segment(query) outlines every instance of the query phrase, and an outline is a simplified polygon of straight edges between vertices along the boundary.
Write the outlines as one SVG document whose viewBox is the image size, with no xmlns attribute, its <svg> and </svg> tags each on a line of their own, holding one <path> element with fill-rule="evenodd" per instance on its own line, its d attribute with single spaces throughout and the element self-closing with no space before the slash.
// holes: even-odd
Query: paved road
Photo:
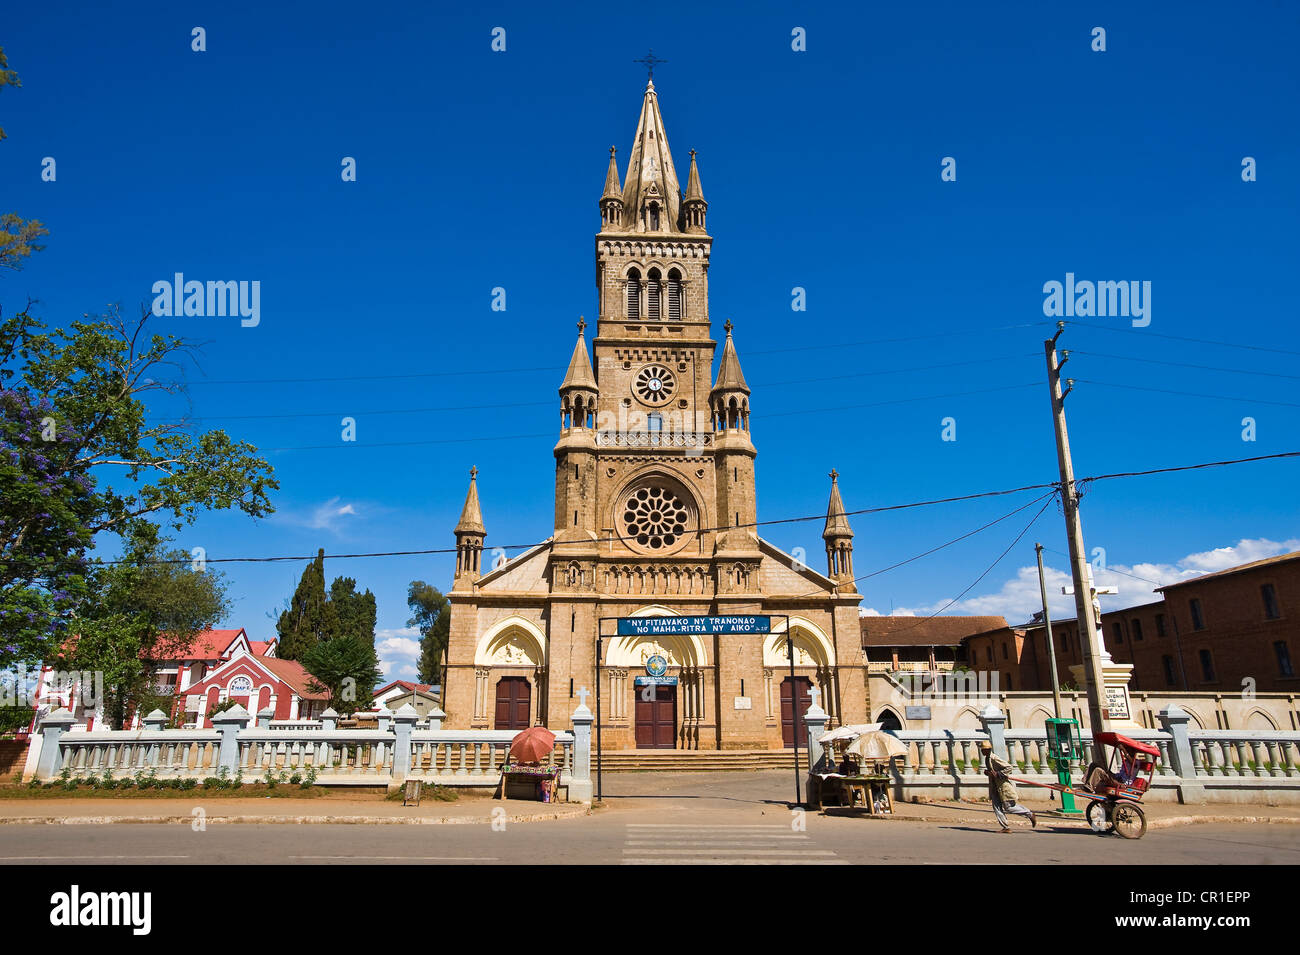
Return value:
<svg viewBox="0 0 1300 955">
<path fill-rule="evenodd" d="M 999 834 L 987 808 L 964 808 L 951 823 L 914 823 L 792 813 L 784 802 L 793 796 L 793 774 L 624 774 L 605 778 L 606 808 L 584 818 L 530 823 L 423 826 L 381 825 L 210 825 L 196 833 L 188 825 L 0 826 L 0 864 L 383 863 L 439 864 L 554 863 L 641 864 L 780 864 L 823 865 L 905 863 L 938 864 L 1000 862 L 1094 864 L 1300 864 L 1300 825 L 1200 825 L 1150 831 L 1139 843 L 1096 835 L 1075 823 L 1041 822 L 1038 829 Z M 485 817 L 500 804 L 482 803 Z"/>
</svg>

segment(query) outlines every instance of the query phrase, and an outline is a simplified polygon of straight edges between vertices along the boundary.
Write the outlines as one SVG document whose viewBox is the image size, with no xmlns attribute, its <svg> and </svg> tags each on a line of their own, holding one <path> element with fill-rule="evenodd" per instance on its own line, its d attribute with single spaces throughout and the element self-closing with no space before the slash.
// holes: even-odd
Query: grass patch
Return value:
<svg viewBox="0 0 1300 955">
<path fill-rule="evenodd" d="M 460 798 L 460 794 L 453 788 L 434 785 L 424 785 L 421 790 L 421 801 L 455 802 Z M 392 802 L 402 802 L 405 795 L 404 787 L 385 794 L 385 801 Z"/>
</svg>

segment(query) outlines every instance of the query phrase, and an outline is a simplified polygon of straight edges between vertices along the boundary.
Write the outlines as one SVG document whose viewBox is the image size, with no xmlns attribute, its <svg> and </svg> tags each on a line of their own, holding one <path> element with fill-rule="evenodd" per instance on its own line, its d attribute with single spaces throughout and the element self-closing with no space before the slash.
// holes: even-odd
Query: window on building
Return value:
<svg viewBox="0 0 1300 955">
<path fill-rule="evenodd" d="M 1158 637 L 1166 637 L 1166 629 L 1165 616 L 1163 613 L 1155 614 L 1155 621 L 1156 633 Z"/>
<path fill-rule="evenodd" d="M 658 413 L 651 413 L 647 415 L 647 430 L 649 433 L 649 443 L 657 445 L 660 441 L 660 434 L 662 431 L 662 416 Z"/>
<path fill-rule="evenodd" d="M 1189 602 L 1189 609 L 1194 630 L 1205 630 L 1205 625 L 1201 604 L 1199 598 L 1192 598 Z"/>
<path fill-rule="evenodd" d="M 1170 655 L 1162 655 L 1162 663 L 1166 685 L 1172 687 L 1176 685 L 1176 677 L 1173 657 Z"/>
<path fill-rule="evenodd" d="M 651 270 L 648 274 L 646 287 L 647 309 L 647 319 L 658 320 L 660 316 L 661 284 L 659 270 Z"/>
<path fill-rule="evenodd" d="M 649 227 L 651 231 L 658 231 L 659 227 L 660 217 L 659 208 L 657 204 L 651 204 L 649 208 Z"/>
<path fill-rule="evenodd" d="M 1279 668 L 1280 675 L 1284 677 L 1290 677 L 1295 676 L 1287 644 L 1285 641 L 1277 641 L 1273 644 Z"/>
<path fill-rule="evenodd" d="M 640 274 L 638 270 L 634 269 L 628 273 L 627 286 L 627 306 L 626 313 L 628 318 L 640 318 L 640 307 L 641 287 Z"/>
<path fill-rule="evenodd" d="M 669 319 L 675 321 L 680 320 L 682 316 L 681 285 L 681 276 L 678 270 L 674 269 L 669 272 L 667 287 L 668 295 L 668 307 Z"/>
<path fill-rule="evenodd" d="M 1281 616 L 1275 588 L 1272 583 L 1266 583 L 1261 586 L 1261 594 L 1263 601 L 1266 618 L 1271 620 L 1277 619 Z"/>
<path fill-rule="evenodd" d="M 1006 685 L 1008 691 L 1013 690 L 1013 685 L 1012 678 L 1011 674 L 1007 674 L 1006 679 Z"/>
<path fill-rule="evenodd" d="M 1004 642 L 1001 647 L 1002 651 L 1002 659 L 1008 659 L 1009 657 L 1007 644 Z"/>
<path fill-rule="evenodd" d="M 1142 625 L 1140 619 L 1133 619 L 1131 622 L 1131 632 L 1133 642 L 1143 641 Z"/>
<path fill-rule="evenodd" d="M 993 662 L 993 653 L 992 646 L 990 645 L 986 648 L 987 662 Z"/>
<path fill-rule="evenodd" d="M 1211 651 L 1207 649 L 1203 649 L 1199 651 L 1199 657 L 1204 681 L 1209 682 L 1215 682 L 1216 679 L 1214 666 Z"/>
</svg>

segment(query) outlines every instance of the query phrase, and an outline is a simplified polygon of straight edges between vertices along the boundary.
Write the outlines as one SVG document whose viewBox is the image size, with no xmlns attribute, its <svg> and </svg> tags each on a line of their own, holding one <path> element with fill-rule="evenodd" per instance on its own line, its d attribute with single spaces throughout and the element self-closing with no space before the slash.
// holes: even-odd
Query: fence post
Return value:
<svg viewBox="0 0 1300 955">
<path fill-rule="evenodd" d="M 45 717 L 41 724 L 41 750 L 36 775 L 36 779 L 47 780 L 55 778 L 61 770 L 62 766 L 60 747 L 60 739 L 77 720 L 67 709 L 59 709 Z"/>
<path fill-rule="evenodd" d="M 1001 758 L 1010 760 L 1005 737 L 1006 714 L 991 703 L 979 715 L 980 721 L 989 738 L 993 753 Z"/>
<path fill-rule="evenodd" d="M 436 705 L 428 712 L 429 730 L 440 730 L 442 725 L 442 720 L 447 716 L 440 706 Z"/>
<path fill-rule="evenodd" d="M 331 706 L 321 714 L 321 718 L 323 731 L 330 732 L 336 730 L 336 722 L 339 715 Z"/>
<path fill-rule="evenodd" d="M 593 713 L 585 704 L 585 687 L 582 695 L 583 700 L 574 711 L 571 717 L 574 735 L 572 776 L 568 782 L 569 800 L 590 804 L 593 797 L 593 785 L 591 777 L 591 744 Z"/>
<path fill-rule="evenodd" d="M 419 717 L 417 711 L 408 702 L 391 715 L 395 729 L 395 741 L 393 745 L 390 791 L 400 788 L 404 785 L 411 768 L 412 730 Z"/>
<path fill-rule="evenodd" d="M 1162 728 L 1171 738 L 1168 748 L 1170 762 L 1175 774 L 1179 779 L 1177 786 L 1179 802 L 1205 802 L 1205 786 L 1197 781 L 1195 763 L 1188 728 L 1190 716 L 1175 703 L 1171 703 L 1157 713 Z"/>
<path fill-rule="evenodd" d="M 275 710 L 270 706 L 267 706 L 258 712 L 256 720 L 258 729 L 269 729 L 270 722 L 274 717 Z"/>
<path fill-rule="evenodd" d="M 377 722 L 377 728 L 379 732 L 389 732 L 395 713 L 385 706 L 382 706 L 378 711 Z M 411 704 L 404 704 L 408 708 Z"/>
<path fill-rule="evenodd" d="M 239 753 L 238 744 L 238 732 L 246 727 L 251 715 L 239 703 L 235 706 L 212 717 L 212 722 L 221 735 L 219 751 L 218 769 L 225 768 L 232 779 L 239 771 L 238 760 Z"/>
</svg>

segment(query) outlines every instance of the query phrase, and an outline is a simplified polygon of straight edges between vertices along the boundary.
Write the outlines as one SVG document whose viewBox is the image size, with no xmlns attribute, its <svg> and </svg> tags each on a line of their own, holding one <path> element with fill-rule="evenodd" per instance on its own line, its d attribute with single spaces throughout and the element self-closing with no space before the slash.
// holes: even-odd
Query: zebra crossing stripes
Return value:
<svg viewBox="0 0 1300 955">
<path fill-rule="evenodd" d="M 817 848 L 805 832 L 796 832 L 784 825 L 725 825 L 648 823 L 626 825 L 622 863 L 627 865 L 847 865 L 832 850 Z"/>
</svg>

